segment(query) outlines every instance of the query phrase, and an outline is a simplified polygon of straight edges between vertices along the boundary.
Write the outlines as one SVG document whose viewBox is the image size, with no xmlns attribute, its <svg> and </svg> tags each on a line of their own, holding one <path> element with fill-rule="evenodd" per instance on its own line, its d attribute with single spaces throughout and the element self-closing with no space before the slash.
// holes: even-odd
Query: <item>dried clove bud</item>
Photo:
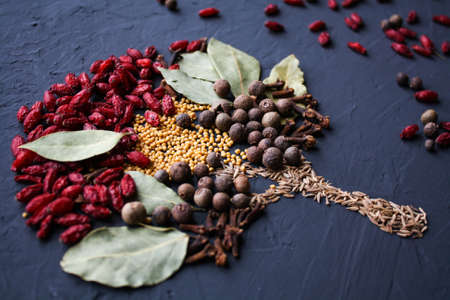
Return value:
<svg viewBox="0 0 450 300">
<path fill-rule="evenodd" d="M 275 98 L 288 98 L 293 96 L 294 94 L 294 89 L 290 88 L 286 88 L 288 89 L 278 90 L 280 91 L 275 91 L 272 93 L 272 97 Z"/>
</svg>

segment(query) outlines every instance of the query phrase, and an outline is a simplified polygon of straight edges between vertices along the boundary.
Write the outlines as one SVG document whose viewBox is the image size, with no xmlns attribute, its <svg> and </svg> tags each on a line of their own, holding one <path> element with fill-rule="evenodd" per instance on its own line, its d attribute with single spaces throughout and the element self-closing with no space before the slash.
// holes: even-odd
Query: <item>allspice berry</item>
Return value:
<svg viewBox="0 0 450 300">
<path fill-rule="evenodd" d="M 253 145 L 257 145 L 263 137 L 261 132 L 259 131 L 253 131 L 248 134 L 248 139 L 247 137 L 248 144 Z"/>
<path fill-rule="evenodd" d="M 230 93 L 231 89 L 230 83 L 226 80 L 222 79 L 217 79 L 219 80 L 216 80 L 213 86 L 213 88 L 217 95 L 222 98 L 226 98 Z"/>
<path fill-rule="evenodd" d="M 290 144 L 285 136 L 279 136 L 274 140 L 273 145 L 282 151 L 285 151 L 290 145 Z"/>
<path fill-rule="evenodd" d="M 246 131 L 244 125 L 240 123 L 235 123 L 230 127 L 229 132 L 228 132 L 231 139 L 232 140 L 236 143 L 240 143 L 246 140 Z"/>
<path fill-rule="evenodd" d="M 277 110 L 276 109 L 275 103 L 270 99 L 269 100 L 268 98 L 263 100 L 259 103 L 259 107 L 262 112 L 265 113 L 273 111 Z"/>
<path fill-rule="evenodd" d="M 287 164 L 293 166 L 299 166 L 301 161 L 301 152 L 297 147 L 293 146 L 291 146 L 286 149 L 283 156 Z"/>
<path fill-rule="evenodd" d="M 236 97 L 233 103 L 235 109 L 243 109 L 247 111 L 251 108 L 253 107 L 253 103 L 254 103 L 253 99 L 249 96 L 245 95 L 238 95 L 240 96 Z"/>
<path fill-rule="evenodd" d="M 273 112 L 269 112 L 265 113 L 262 119 L 262 122 L 261 122 L 264 127 L 270 127 L 279 128 L 281 125 L 281 118 L 279 113 L 277 112 L 271 111 Z"/>
<path fill-rule="evenodd" d="M 249 133 L 253 131 L 261 131 L 263 128 L 262 124 L 260 122 L 256 121 L 249 121 L 246 125 L 246 131 Z"/>
<path fill-rule="evenodd" d="M 424 129 L 423 131 L 425 136 L 429 138 L 432 138 L 437 134 L 439 127 L 436 123 L 432 122 L 428 122 L 424 127 Z"/>
<path fill-rule="evenodd" d="M 273 127 L 267 127 L 263 129 L 262 134 L 264 138 L 268 138 L 273 141 L 278 135 L 278 130 Z"/>
<path fill-rule="evenodd" d="M 245 194 L 241 193 L 237 193 L 239 194 L 236 194 L 232 197 L 231 202 L 236 208 L 245 208 L 249 206 L 250 202 L 250 197 Z"/>
<path fill-rule="evenodd" d="M 248 117 L 250 121 L 261 121 L 262 117 L 264 113 L 257 107 L 252 107 L 248 112 Z"/>
<path fill-rule="evenodd" d="M 262 161 L 264 166 L 272 170 L 278 170 L 282 168 L 283 156 L 281 150 L 275 147 L 271 147 L 264 151 Z"/>
<path fill-rule="evenodd" d="M 398 84 L 398 85 L 407 87 L 409 84 L 409 79 L 408 75 L 402 72 L 398 72 L 396 76 L 396 80 Z"/>
<path fill-rule="evenodd" d="M 231 118 L 234 123 L 239 123 L 246 124 L 248 121 L 249 120 L 248 115 L 246 111 L 242 109 L 235 109 L 233 113 Z"/>
<path fill-rule="evenodd" d="M 214 125 L 215 121 L 215 114 L 213 111 L 209 110 L 205 110 L 200 113 L 198 118 L 199 124 L 203 127 L 208 129 L 212 127 Z"/>
<path fill-rule="evenodd" d="M 227 192 L 231 191 L 233 185 L 233 181 L 231 176 L 227 175 L 218 175 L 220 176 L 216 176 L 214 183 L 214 184 L 216 191 L 221 192 Z"/>
<path fill-rule="evenodd" d="M 433 151 L 434 149 L 434 147 L 435 143 L 433 139 L 426 139 L 425 143 L 424 144 L 425 147 L 427 151 Z"/>
<path fill-rule="evenodd" d="M 194 175 L 198 178 L 199 178 L 210 175 L 209 174 L 209 169 L 207 165 L 203 163 L 199 163 L 195 165 L 194 170 Z"/>
<path fill-rule="evenodd" d="M 260 148 L 255 146 L 252 146 L 248 148 L 247 147 L 246 152 L 247 160 L 252 163 L 257 164 L 259 164 L 261 161 L 263 152 Z"/>
<path fill-rule="evenodd" d="M 167 226 L 170 222 L 171 213 L 169 208 L 164 206 L 158 206 L 153 210 L 152 215 L 152 219 L 153 223 L 159 226 Z"/>
<path fill-rule="evenodd" d="M 431 109 L 429 109 L 422 113 L 422 114 L 420 118 L 421 122 L 425 125 L 428 123 L 433 122 L 437 122 L 438 118 L 438 115 L 435 110 Z"/>
<path fill-rule="evenodd" d="M 221 158 L 219 153 L 215 152 L 209 152 L 206 159 L 208 165 L 213 168 L 218 168 L 222 166 L 221 162 Z"/>
<path fill-rule="evenodd" d="M 262 150 L 263 151 L 264 151 L 272 146 L 272 140 L 268 138 L 265 138 L 261 140 L 258 144 L 258 148 Z"/>
<path fill-rule="evenodd" d="M 182 128 L 190 128 L 192 123 L 192 121 L 189 115 L 185 113 L 184 113 L 176 116 L 176 122 L 177 126 L 181 127 Z"/>
<path fill-rule="evenodd" d="M 228 194 L 221 192 L 217 192 L 219 193 L 214 194 L 212 201 L 212 205 L 214 209 L 220 212 L 225 211 L 227 210 L 230 204 L 230 198 Z"/>
<path fill-rule="evenodd" d="M 250 95 L 254 96 L 259 99 L 265 96 L 265 86 L 263 82 L 262 81 L 254 80 L 249 86 L 248 91 Z"/>
<path fill-rule="evenodd" d="M 247 194 L 250 192 L 250 183 L 248 177 L 244 175 L 239 175 L 233 180 L 235 189 L 238 193 L 242 193 Z"/>
<path fill-rule="evenodd" d="M 293 110 L 293 103 L 291 100 L 287 99 L 279 99 L 276 103 L 276 107 L 279 113 L 283 116 L 289 116 L 292 114 Z"/>
<path fill-rule="evenodd" d="M 204 188 L 213 189 L 214 185 L 214 181 L 211 177 L 207 176 L 203 176 L 205 177 L 202 177 L 198 180 L 197 185 L 198 188 Z"/>
<path fill-rule="evenodd" d="M 389 19 L 389 24 L 390 22 L 391 27 L 397 28 L 401 27 L 403 20 L 401 16 L 397 14 L 393 14 Z"/>
<path fill-rule="evenodd" d="M 383 31 L 385 31 L 391 28 L 391 25 L 388 19 L 383 19 L 382 21 L 381 19 L 380 26 Z"/>
<path fill-rule="evenodd" d="M 168 185 L 170 183 L 170 179 L 169 175 L 167 171 L 163 169 L 159 170 L 154 174 L 154 178 L 160 182 L 166 185 Z"/>
<path fill-rule="evenodd" d="M 421 78 L 416 76 L 412 78 L 409 85 L 412 90 L 418 91 L 423 89 L 423 83 Z"/>
<path fill-rule="evenodd" d="M 177 0 L 166 0 L 165 5 L 168 9 L 173 11 L 177 10 Z"/>
<path fill-rule="evenodd" d="M 218 129 L 222 131 L 228 131 L 232 124 L 232 120 L 230 116 L 226 113 L 219 113 L 216 118 L 215 120 L 215 124 Z"/>
<path fill-rule="evenodd" d="M 196 205 L 202 208 L 207 208 L 211 206 L 212 200 L 213 195 L 211 190 L 206 188 L 200 188 L 195 191 L 194 197 L 194 201 Z"/>
<path fill-rule="evenodd" d="M 181 183 L 189 181 L 191 178 L 191 170 L 189 165 L 185 162 L 175 162 L 170 168 L 169 172 L 170 176 L 175 183 Z"/>
<path fill-rule="evenodd" d="M 139 201 L 135 201 L 133 202 L 129 202 L 124 205 L 121 211 L 121 216 L 124 222 L 129 225 L 137 225 L 140 223 L 144 222 L 147 216 L 147 213 L 144 205 Z"/>
<path fill-rule="evenodd" d="M 195 191 L 195 189 L 193 185 L 188 183 L 183 183 L 185 184 L 182 184 L 178 187 L 177 192 L 181 199 L 182 199 L 185 201 L 192 201 Z"/>
<path fill-rule="evenodd" d="M 179 224 L 187 224 L 192 222 L 192 218 L 193 212 L 191 206 L 187 203 L 183 202 L 185 203 L 180 203 L 174 206 L 171 210 L 171 214 L 173 219 Z"/>
</svg>

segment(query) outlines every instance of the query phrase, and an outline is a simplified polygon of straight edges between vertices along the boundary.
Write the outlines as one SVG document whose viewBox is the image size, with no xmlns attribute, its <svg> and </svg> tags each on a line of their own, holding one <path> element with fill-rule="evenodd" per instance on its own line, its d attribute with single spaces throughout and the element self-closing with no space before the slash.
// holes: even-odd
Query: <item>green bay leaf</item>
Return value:
<svg viewBox="0 0 450 300">
<path fill-rule="evenodd" d="M 51 160 L 63 162 L 71 162 L 78 161 L 93 157 L 107 152 L 114 148 L 120 140 L 127 133 L 120 133 L 104 130 L 82 130 L 78 131 L 65 131 L 53 133 L 42 137 L 32 142 L 24 144 L 20 148 L 31 150 L 43 157 Z"/>
<path fill-rule="evenodd" d="M 77 244 L 68 249 L 60 263 L 62 269 L 66 272 L 80 277 L 84 280 L 97 282 L 101 284 L 113 287 L 137 287 L 157 284 L 167 279 L 180 268 L 186 256 L 189 236 L 175 229 L 163 231 L 155 230 L 148 226 L 135 228 L 122 226 L 124 227 L 102 227 L 91 232 Z"/>
<path fill-rule="evenodd" d="M 218 97 L 213 88 L 213 83 L 211 82 L 195 78 L 189 76 L 185 73 L 179 70 L 171 70 L 162 68 L 158 68 L 160 69 L 162 75 L 169 85 L 179 93 L 183 95 L 187 98 L 197 103 L 202 104 L 214 105 L 216 102 L 224 100 L 222 98 Z"/>
<path fill-rule="evenodd" d="M 299 67 L 299 60 L 294 56 L 296 55 L 291 54 L 282 60 L 272 68 L 269 76 L 262 82 L 267 83 L 274 83 L 278 80 L 281 80 L 285 82 L 285 87 L 294 88 L 294 96 L 300 96 L 306 94 L 307 92 L 306 86 L 304 84 L 304 74 Z"/>
<path fill-rule="evenodd" d="M 138 171 L 130 171 L 126 172 L 134 179 L 136 185 L 137 191 L 137 196 L 136 200 L 142 202 L 146 208 L 147 211 L 150 215 L 156 206 L 165 206 L 171 208 L 175 205 L 184 202 L 172 189 L 163 184 L 157 180 L 153 176 L 147 175 Z"/>
<path fill-rule="evenodd" d="M 212 65 L 208 56 L 205 52 L 197 51 L 192 53 L 186 53 L 181 55 L 182 59 L 178 63 L 181 71 L 185 73 L 189 76 L 194 78 L 201 79 L 209 81 L 214 82 L 220 78 Z"/>
<path fill-rule="evenodd" d="M 221 78 L 227 80 L 230 84 L 233 95 L 236 97 L 242 94 L 248 94 L 248 87 L 252 81 L 260 79 L 260 65 L 257 59 L 251 56 L 246 53 L 231 46 L 215 39 L 211 38 L 208 43 L 207 52 L 213 66 Z"/>
</svg>

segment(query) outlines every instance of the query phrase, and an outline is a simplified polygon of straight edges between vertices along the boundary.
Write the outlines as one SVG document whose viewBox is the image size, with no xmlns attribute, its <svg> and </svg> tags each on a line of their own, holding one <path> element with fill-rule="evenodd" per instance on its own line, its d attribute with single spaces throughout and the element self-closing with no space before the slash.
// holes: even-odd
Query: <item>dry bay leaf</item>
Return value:
<svg viewBox="0 0 450 300">
<path fill-rule="evenodd" d="M 182 59 L 178 63 L 181 71 L 185 73 L 189 76 L 195 78 L 209 81 L 214 82 L 220 78 L 216 71 L 212 65 L 208 56 L 208 54 L 200 51 L 195 51 L 197 52 L 181 54 Z"/>
<path fill-rule="evenodd" d="M 66 272 L 80 277 L 84 280 L 97 282 L 101 284 L 113 287 L 137 287 L 157 284 L 167 279 L 180 268 L 186 256 L 189 236 L 175 229 L 165 230 L 154 230 L 151 226 L 147 226 L 135 228 L 123 226 L 121 227 L 102 227 L 91 232 L 77 244 L 68 249 L 60 263 L 62 269 Z"/>
<path fill-rule="evenodd" d="M 114 148 L 123 136 L 128 135 L 125 133 L 118 133 L 113 131 L 101 130 L 82 130 L 78 131 L 63 131 L 50 134 L 42 137 L 32 142 L 24 144 L 20 148 L 31 150 L 43 157 L 51 160 L 63 162 L 71 162 L 78 161 L 93 157 L 107 152 Z"/>
</svg>

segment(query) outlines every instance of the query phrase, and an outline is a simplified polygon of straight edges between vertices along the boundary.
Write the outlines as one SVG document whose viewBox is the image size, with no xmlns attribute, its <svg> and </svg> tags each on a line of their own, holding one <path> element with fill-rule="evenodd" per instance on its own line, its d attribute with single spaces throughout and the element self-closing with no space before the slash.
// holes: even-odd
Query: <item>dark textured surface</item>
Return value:
<svg viewBox="0 0 450 300">
<path fill-rule="evenodd" d="M 153 0 L 119 1 L 0 1 L 1 42 L 0 83 L 1 152 L 0 253 L 0 293 L 3 299 L 306 299 L 450 299 L 450 151 L 440 151 L 434 154 L 425 153 L 422 137 L 410 142 L 402 142 L 398 135 L 405 125 L 417 123 L 421 112 L 428 107 L 415 101 L 410 91 L 397 87 L 394 77 L 397 71 L 422 76 L 425 86 L 440 92 L 441 102 L 433 106 L 444 120 L 450 120 L 449 60 L 417 58 L 410 60 L 395 55 L 379 28 L 379 20 L 396 12 L 404 16 L 413 8 L 419 12 L 422 22 L 411 27 L 416 31 L 429 34 L 436 44 L 450 38 L 450 29 L 430 22 L 432 14 L 450 13 L 449 1 L 396 0 L 389 4 L 379 4 L 374 0 L 367 0 L 351 10 L 329 11 L 324 0 L 307 8 L 289 7 L 281 3 L 281 14 L 275 18 L 286 26 L 287 32 L 273 35 L 264 28 L 263 1 L 180 1 L 181 11 L 172 14 Z M 310 92 L 320 100 L 322 112 L 331 116 L 333 128 L 320 142 L 319 150 L 306 154 L 317 172 L 338 186 L 350 190 L 358 190 L 399 203 L 423 207 L 429 216 L 430 228 L 423 238 L 418 240 L 404 239 L 382 232 L 364 217 L 335 205 L 329 208 L 298 196 L 295 200 L 287 199 L 269 207 L 266 214 L 246 233 L 241 260 L 232 262 L 229 269 L 218 269 L 212 264 L 185 267 L 171 279 L 155 287 L 116 290 L 85 282 L 60 270 L 59 262 L 66 248 L 58 243 L 55 233 L 48 242 L 40 242 L 21 217 L 22 208 L 13 198 L 19 188 L 9 170 L 12 159 L 8 149 L 11 138 L 22 130 L 15 118 L 17 107 L 37 101 L 52 82 L 62 82 L 66 73 L 86 71 L 93 59 L 122 54 L 129 46 L 143 49 L 151 43 L 164 50 L 173 40 L 198 38 L 211 35 L 259 58 L 266 76 L 272 65 L 292 52 L 300 59 Z M 317 42 L 317 36 L 306 29 L 309 22 L 320 18 L 327 22 L 333 41 L 332 48 L 322 49 Z M 342 19 L 354 9 L 363 17 L 367 25 L 358 33 L 351 32 Z M 221 9 L 221 17 L 203 21 L 196 14 L 199 9 L 213 5 Z M 359 41 L 367 47 L 369 55 L 364 57 L 351 52 L 345 44 L 349 41 Z"/>
</svg>

